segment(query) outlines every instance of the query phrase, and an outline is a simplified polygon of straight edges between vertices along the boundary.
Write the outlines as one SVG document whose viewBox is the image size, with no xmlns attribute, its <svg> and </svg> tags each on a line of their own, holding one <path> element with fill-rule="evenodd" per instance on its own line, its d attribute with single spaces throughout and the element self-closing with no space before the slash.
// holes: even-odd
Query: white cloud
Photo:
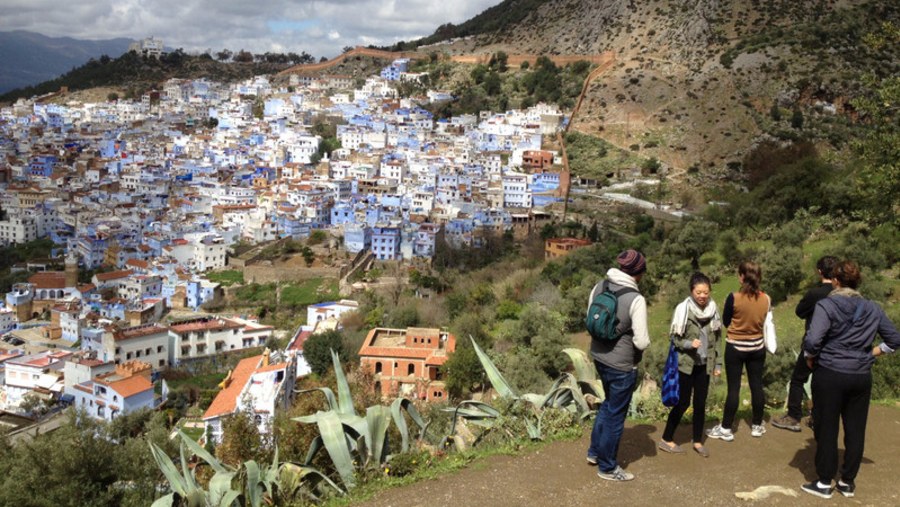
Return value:
<svg viewBox="0 0 900 507">
<path fill-rule="evenodd" d="M 192 50 L 244 49 L 255 52 L 276 51 L 307 52 L 315 56 L 335 56 L 346 46 L 361 44 L 389 45 L 399 40 L 409 40 L 432 33 L 440 24 L 463 22 L 501 0 L 264 0 L 257 2 L 242 0 L 121 0 L 114 4 L 92 0 L 4 0 L 0 6 L 0 31 L 27 30 L 50 36 L 67 36 L 84 39 L 102 39 L 120 37 L 136 39 L 151 36 L 161 38 L 167 46 Z"/>
</svg>

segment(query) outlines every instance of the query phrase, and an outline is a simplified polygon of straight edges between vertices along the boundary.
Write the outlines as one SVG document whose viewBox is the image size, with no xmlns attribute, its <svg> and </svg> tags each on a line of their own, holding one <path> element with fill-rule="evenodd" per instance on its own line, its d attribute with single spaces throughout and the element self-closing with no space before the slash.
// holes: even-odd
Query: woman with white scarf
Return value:
<svg viewBox="0 0 900 507">
<path fill-rule="evenodd" d="M 658 447 L 664 452 L 683 453 L 684 449 L 674 442 L 674 433 L 685 412 L 691 404 L 693 393 L 693 449 L 704 458 L 710 456 L 702 441 L 705 418 L 706 402 L 711 375 L 719 376 L 721 369 L 721 360 L 718 354 L 718 344 L 721 334 L 721 320 L 715 302 L 710 299 L 711 285 L 710 279 L 702 273 L 695 273 L 690 280 L 690 296 L 677 306 L 674 312 L 671 325 L 670 338 L 679 353 L 679 403 L 671 409 L 663 435 Z"/>
</svg>

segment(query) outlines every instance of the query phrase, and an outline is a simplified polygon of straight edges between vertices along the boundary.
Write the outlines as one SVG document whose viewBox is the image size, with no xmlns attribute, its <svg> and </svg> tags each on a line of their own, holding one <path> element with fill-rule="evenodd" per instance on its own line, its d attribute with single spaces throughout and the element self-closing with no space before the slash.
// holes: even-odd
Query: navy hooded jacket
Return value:
<svg viewBox="0 0 900 507">
<path fill-rule="evenodd" d="M 876 333 L 880 334 L 884 342 L 891 351 L 900 348 L 900 333 L 877 304 L 861 297 L 832 294 L 817 303 L 808 331 L 804 339 L 803 348 L 807 356 L 817 357 L 818 365 L 837 372 L 856 374 L 868 373 L 875 360 L 872 349 Z"/>
</svg>

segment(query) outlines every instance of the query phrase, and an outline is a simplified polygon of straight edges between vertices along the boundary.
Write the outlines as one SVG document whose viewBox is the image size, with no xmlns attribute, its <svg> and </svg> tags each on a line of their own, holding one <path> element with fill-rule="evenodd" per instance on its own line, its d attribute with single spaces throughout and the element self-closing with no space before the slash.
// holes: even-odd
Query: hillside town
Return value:
<svg viewBox="0 0 900 507">
<path fill-rule="evenodd" d="M 398 59 L 374 76 L 358 81 L 346 76 L 292 76 L 279 87 L 263 76 L 231 85 L 202 80 L 169 79 L 161 89 L 137 99 L 87 103 L 22 100 L 0 111 L 0 247 L 51 239 L 54 257 L 13 266 L 13 271 L 28 272 L 27 281 L 13 285 L 0 306 L 0 409 L 29 416 L 36 405 L 76 406 L 102 421 L 165 402 L 167 388 L 159 372 L 206 358 L 255 348 L 264 352 L 241 360 L 219 386 L 221 390 L 202 417 L 207 437 L 220 441 L 223 417 L 250 408 L 263 434 L 275 409 L 287 405 L 296 379 L 311 372 L 303 357 L 303 341 L 313 333 L 338 325 L 342 313 L 355 310 L 358 303 L 348 299 L 309 306 L 306 324 L 297 330 L 278 330 L 253 316 L 207 313 L 203 306 L 223 298 L 223 287 L 207 275 L 234 266 L 235 245 L 250 248 L 287 239 L 302 240 L 321 230 L 348 260 L 361 255 L 372 261 L 430 262 L 440 241 L 452 247 L 480 247 L 489 235 L 524 235 L 548 215 L 543 208 L 560 200 L 568 183 L 558 153 L 542 150 L 542 142 L 562 129 L 566 117 L 554 106 L 539 104 L 528 109 L 435 119 L 431 113 L 397 94 L 396 83 L 420 78 L 408 71 L 410 60 Z M 376 391 L 426 400 L 447 398 L 439 370 L 457 340 L 442 329 L 372 329 L 358 355 L 377 377 Z M 548 255 L 555 257 L 581 245 L 548 243 Z M 449 93 L 431 90 L 419 102 L 448 100 Z M 278 333 L 291 338 L 283 350 L 270 350 Z M 324 150 L 329 135 L 337 148 Z"/>
</svg>

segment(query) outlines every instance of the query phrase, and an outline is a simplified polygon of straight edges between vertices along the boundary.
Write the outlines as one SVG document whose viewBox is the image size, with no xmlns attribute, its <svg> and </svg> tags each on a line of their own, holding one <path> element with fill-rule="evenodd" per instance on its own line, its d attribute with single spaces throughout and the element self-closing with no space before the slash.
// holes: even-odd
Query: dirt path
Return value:
<svg viewBox="0 0 900 507">
<path fill-rule="evenodd" d="M 401 507 L 457 505 L 462 506 L 580 506 L 610 504 L 626 506 L 647 505 L 659 507 L 709 505 L 719 506 L 756 504 L 760 505 L 811 506 L 830 502 L 836 505 L 900 505 L 900 409 L 877 406 L 870 409 L 865 457 L 857 480 L 856 497 L 847 500 L 836 493 L 831 500 L 815 498 L 799 490 L 800 484 L 814 478 L 814 449 L 812 431 L 805 427 L 799 434 L 768 427 L 768 432 L 761 438 L 752 438 L 744 421 L 738 427 L 735 440 L 729 443 L 714 440 L 707 442 L 712 457 L 705 459 L 690 451 L 683 455 L 664 454 L 656 449 L 663 425 L 627 424 L 619 454 L 620 462 L 638 477 L 630 483 L 611 483 L 597 478 L 595 468 L 586 464 L 583 458 L 590 438 L 587 432 L 577 441 L 553 443 L 533 453 L 516 457 L 496 456 L 477 463 L 458 473 L 383 492 L 361 505 Z M 766 499 L 750 502 L 736 498 L 735 493 L 752 491 L 761 486 L 779 486 L 796 493 L 796 498 L 777 492 Z M 689 426 L 680 426 L 675 441 L 689 446 Z"/>
</svg>

